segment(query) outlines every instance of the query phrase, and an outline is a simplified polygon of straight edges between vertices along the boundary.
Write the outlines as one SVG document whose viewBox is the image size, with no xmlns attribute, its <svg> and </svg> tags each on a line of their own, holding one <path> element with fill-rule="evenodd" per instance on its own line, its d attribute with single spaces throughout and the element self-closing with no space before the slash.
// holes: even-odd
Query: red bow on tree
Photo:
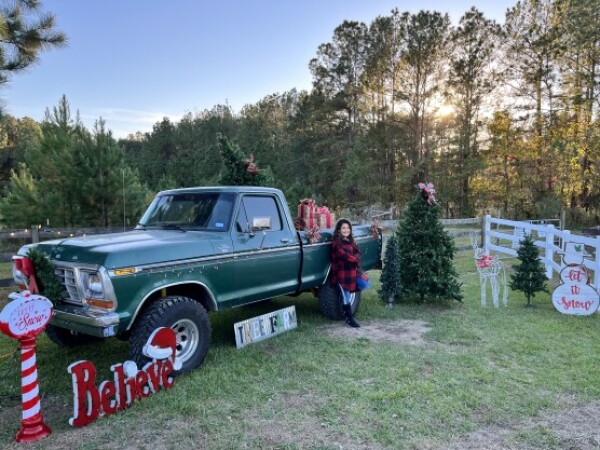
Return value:
<svg viewBox="0 0 600 450">
<path fill-rule="evenodd" d="M 428 204 L 431 205 L 436 202 L 436 201 L 435 197 L 436 193 L 434 186 L 432 183 L 419 183 L 418 186 L 425 195 L 426 195 Z"/>
</svg>

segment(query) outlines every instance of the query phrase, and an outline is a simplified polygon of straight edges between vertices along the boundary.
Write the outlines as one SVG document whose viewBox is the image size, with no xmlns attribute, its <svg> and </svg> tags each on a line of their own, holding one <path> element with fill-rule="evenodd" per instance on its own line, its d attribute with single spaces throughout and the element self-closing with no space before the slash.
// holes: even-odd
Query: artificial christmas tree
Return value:
<svg viewBox="0 0 600 450">
<path fill-rule="evenodd" d="M 384 259 L 384 264 L 380 279 L 381 287 L 379 291 L 379 295 L 388 306 L 391 307 L 396 299 L 400 296 L 401 290 L 401 283 L 400 258 L 397 237 L 391 236 L 387 243 Z"/>
<path fill-rule="evenodd" d="M 224 137 L 219 136 L 218 140 L 219 148 L 223 162 L 220 178 L 220 185 L 251 186 L 270 186 L 273 184 L 272 173 L 267 170 L 263 170 L 259 169 L 255 162 L 252 154 L 247 158 L 239 147 Z"/>
<path fill-rule="evenodd" d="M 444 229 L 439 219 L 440 211 L 435 199 L 435 191 L 432 184 L 419 183 L 419 193 L 409 204 L 405 214 L 405 220 L 400 223 L 397 232 L 398 245 L 400 256 L 400 280 L 401 298 L 406 298 L 418 295 L 420 302 L 424 302 L 426 298 L 433 300 L 442 299 L 462 301 L 462 297 L 458 275 L 453 265 L 453 259 L 455 248 L 453 240 Z"/>
<path fill-rule="evenodd" d="M 527 298 L 526 308 L 532 306 L 530 300 L 538 292 L 548 292 L 545 283 L 546 279 L 545 270 L 539 259 L 539 252 L 531 236 L 526 235 L 517 251 L 517 258 L 521 263 L 513 266 L 514 272 L 511 276 L 510 288 L 514 290 L 519 290 L 523 292 Z"/>
</svg>

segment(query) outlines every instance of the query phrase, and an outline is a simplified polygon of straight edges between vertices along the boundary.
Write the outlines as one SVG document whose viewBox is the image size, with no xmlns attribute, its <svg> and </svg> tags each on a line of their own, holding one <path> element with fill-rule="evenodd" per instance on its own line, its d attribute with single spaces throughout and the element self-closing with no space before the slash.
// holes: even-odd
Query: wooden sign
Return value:
<svg viewBox="0 0 600 450">
<path fill-rule="evenodd" d="M 587 254 L 583 244 L 576 244 L 572 242 L 567 242 L 563 254 L 563 262 L 567 265 L 560 271 L 561 284 L 552 292 L 552 302 L 556 309 L 563 314 L 572 315 L 590 315 L 598 310 L 600 303 L 600 296 L 594 287 L 589 284 L 590 277 L 583 263 Z"/>
<path fill-rule="evenodd" d="M 556 309 L 563 314 L 572 315 L 590 315 L 597 311 L 600 304 L 600 297 L 595 288 L 588 284 L 589 280 L 589 276 L 584 266 L 576 265 L 564 267 L 560 274 L 562 284 L 559 285 L 553 292 L 552 297 L 552 301 Z"/>
<path fill-rule="evenodd" d="M 249 344 L 261 341 L 297 327 L 297 320 L 295 306 L 291 306 L 286 308 L 249 319 L 234 324 L 234 330 L 237 349 L 241 348 Z"/>
</svg>

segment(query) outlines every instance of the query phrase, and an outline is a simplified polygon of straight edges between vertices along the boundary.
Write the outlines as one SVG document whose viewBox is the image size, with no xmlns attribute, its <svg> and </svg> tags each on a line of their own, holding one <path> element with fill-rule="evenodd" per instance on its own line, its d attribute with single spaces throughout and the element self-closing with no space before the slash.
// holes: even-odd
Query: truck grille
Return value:
<svg viewBox="0 0 600 450">
<path fill-rule="evenodd" d="M 81 299 L 76 285 L 76 281 L 75 272 L 72 268 L 66 267 L 55 267 L 54 273 L 56 278 L 63 288 L 61 293 L 62 299 L 66 302 L 75 304 L 82 305 L 82 299 Z"/>
</svg>

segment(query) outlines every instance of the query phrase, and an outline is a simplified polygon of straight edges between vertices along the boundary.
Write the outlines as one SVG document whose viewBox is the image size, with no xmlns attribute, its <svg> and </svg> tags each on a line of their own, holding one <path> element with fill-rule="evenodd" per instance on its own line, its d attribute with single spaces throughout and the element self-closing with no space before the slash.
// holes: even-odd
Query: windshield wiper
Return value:
<svg viewBox="0 0 600 450">
<path fill-rule="evenodd" d="M 135 229 L 144 230 L 146 229 L 146 225 L 141 223 L 138 223 L 135 228 Z"/>
<path fill-rule="evenodd" d="M 182 228 L 175 224 L 165 224 L 160 227 L 163 229 L 170 229 L 177 230 L 182 232 L 186 232 L 186 230 L 182 229 Z"/>
</svg>

